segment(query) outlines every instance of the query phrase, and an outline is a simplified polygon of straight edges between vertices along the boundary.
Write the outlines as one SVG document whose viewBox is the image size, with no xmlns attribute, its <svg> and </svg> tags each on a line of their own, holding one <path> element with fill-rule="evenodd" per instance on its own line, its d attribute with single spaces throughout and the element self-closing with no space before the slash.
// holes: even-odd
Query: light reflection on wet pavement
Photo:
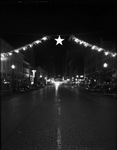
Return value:
<svg viewBox="0 0 117 150">
<path fill-rule="evenodd" d="M 111 98 L 103 101 L 95 97 L 87 98 L 91 96 L 86 96 L 86 93 L 82 93 L 76 88 L 70 88 L 66 86 L 54 87 L 55 86 L 50 86 L 39 90 L 28 93 L 22 94 L 17 96 L 7 97 L 9 99 L 3 98 L 1 102 L 1 127 L 2 145 L 2 150 L 64 150 L 115 150 L 116 142 L 116 111 L 117 102 Z"/>
</svg>

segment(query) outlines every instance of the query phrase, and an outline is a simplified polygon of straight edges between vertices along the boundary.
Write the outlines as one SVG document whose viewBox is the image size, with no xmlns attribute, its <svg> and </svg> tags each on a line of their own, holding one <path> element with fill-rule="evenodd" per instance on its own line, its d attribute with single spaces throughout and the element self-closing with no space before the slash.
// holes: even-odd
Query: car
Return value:
<svg viewBox="0 0 117 150">
<path fill-rule="evenodd" d="M 103 93 L 112 93 L 113 89 L 113 86 L 109 84 L 106 84 L 102 86 L 102 89 Z"/>
<path fill-rule="evenodd" d="M 45 86 L 42 82 L 39 86 L 39 88 L 41 88 L 45 87 Z"/>
</svg>

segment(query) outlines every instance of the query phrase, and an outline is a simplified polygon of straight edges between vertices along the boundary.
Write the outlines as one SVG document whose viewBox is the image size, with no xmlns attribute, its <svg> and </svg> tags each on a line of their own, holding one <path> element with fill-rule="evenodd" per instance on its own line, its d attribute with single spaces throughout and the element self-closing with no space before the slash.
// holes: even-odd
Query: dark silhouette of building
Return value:
<svg viewBox="0 0 117 150">
<path fill-rule="evenodd" d="M 84 71 L 85 77 L 95 76 L 95 77 L 99 78 L 103 78 L 103 80 L 106 79 L 104 80 L 108 79 L 108 80 L 115 76 L 117 79 L 117 56 L 115 57 L 113 57 L 110 55 L 105 56 L 104 52 L 99 52 L 91 50 L 89 50 L 86 54 L 84 58 Z M 117 47 L 115 42 L 113 41 L 103 41 L 103 40 L 102 38 L 99 44 L 99 46 L 108 50 L 111 52 L 117 52 L 116 50 L 116 46 Z M 103 65 L 105 63 L 109 64 L 108 65 L 108 67 L 104 68 Z"/>
<path fill-rule="evenodd" d="M 84 75 L 84 53 L 78 51 L 78 49 L 71 49 L 67 51 L 66 55 L 65 70 L 65 76 L 66 76 L 70 78 L 72 78 L 72 76 L 80 75 Z"/>
</svg>

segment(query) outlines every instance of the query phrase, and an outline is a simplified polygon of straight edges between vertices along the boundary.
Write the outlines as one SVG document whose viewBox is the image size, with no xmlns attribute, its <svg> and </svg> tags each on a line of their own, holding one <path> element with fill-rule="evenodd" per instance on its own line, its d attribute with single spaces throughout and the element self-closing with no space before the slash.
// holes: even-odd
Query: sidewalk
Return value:
<svg viewBox="0 0 117 150">
<path fill-rule="evenodd" d="M 105 96 L 109 96 L 115 99 L 117 98 L 117 94 L 113 93 L 100 93 L 89 91 L 88 91 L 83 87 L 79 87 L 79 90 L 93 95 L 100 95 Z"/>
<path fill-rule="evenodd" d="M 13 92 L 9 90 L 4 90 L 6 91 L 0 91 L 0 96 L 2 97 L 3 96 L 7 96 Z"/>
<path fill-rule="evenodd" d="M 117 94 L 115 94 L 103 93 L 103 95 L 108 96 L 110 96 L 114 98 L 117 98 Z"/>
<path fill-rule="evenodd" d="M 3 90 L 5 91 L 0 91 L 0 96 L 1 98 L 7 96 L 15 95 L 18 94 L 25 93 L 33 91 L 33 90 L 25 91 L 21 92 L 23 91 L 18 91 L 14 92 L 11 90 Z M 42 87 L 37 88 L 39 89 L 34 89 L 34 90 L 38 90 L 44 88 Z"/>
</svg>

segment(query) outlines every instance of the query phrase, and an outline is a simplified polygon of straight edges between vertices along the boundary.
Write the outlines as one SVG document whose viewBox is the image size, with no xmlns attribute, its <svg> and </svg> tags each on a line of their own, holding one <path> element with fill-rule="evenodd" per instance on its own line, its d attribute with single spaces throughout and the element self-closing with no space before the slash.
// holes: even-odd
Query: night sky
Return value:
<svg viewBox="0 0 117 150">
<path fill-rule="evenodd" d="M 52 37 L 47 41 L 39 45 L 34 48 L 35 62 L 36 65 L 46 66 L 49 62 L 54 62 L 57 73 L 63 71 L 63 66 L 66 53 L 71 47 L 74 48 L 74 44 L 68 40 L 70 35 L 74 34 L 79 38 L 93 44 L 97 43 L 102 36 L 104 40 L 116 40 L 116 29 L 117 25 L 116 21 L 117 15 L 117 5 L 116 1 L 112 0 L 110 2 L 102 3 L 99 1 L 95 0 L 87 2 L 85 0 L 81 1 L 74 1 L 75 3 L 72 1 L 68 3 L 67 1 L 63 3 L 55 3 L 47 1 L 43 2 L 43 1 L 39 2 L 38 0 L 34 2 L 35 1 L 29 1 L 25 2 L 16 0 L 15 2 L 8 1 L 4 1 L 0 4 L 1 6 L 1 37 L 9 43 L 15 48 L 17 48 L 32 42 L 41 38 L 46 35 Z M 59 45 L 56 45 L 56 41 L 54 39 L 59 35 L 66 40 L 63 41 L 63 46 Z M 81 64 L 82 66 L 82 61 Z"/>
</svg>

